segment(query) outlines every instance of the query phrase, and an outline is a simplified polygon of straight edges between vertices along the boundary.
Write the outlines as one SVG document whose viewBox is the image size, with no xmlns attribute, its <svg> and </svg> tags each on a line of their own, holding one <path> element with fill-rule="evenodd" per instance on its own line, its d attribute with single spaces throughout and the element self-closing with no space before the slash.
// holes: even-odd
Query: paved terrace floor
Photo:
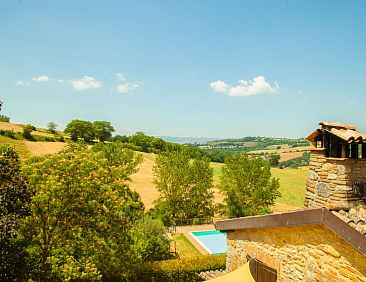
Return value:
<svg viewBox="0 0 366 282">
<path fill-rule="evenodd" d="M 193 244 L 196 249 L 198 249 L 201 254 L 205 254 L 203 255 L 209 254 L 193 237 L 188 233 L 191 231 L 200 231 L 211 230 L 215 230 L 214 225 L 210 224 L 206 225 L 190 226 L 177 226 L 176 228 L 176 232 L 184 234 L 187 239 Z"/>
</svg>

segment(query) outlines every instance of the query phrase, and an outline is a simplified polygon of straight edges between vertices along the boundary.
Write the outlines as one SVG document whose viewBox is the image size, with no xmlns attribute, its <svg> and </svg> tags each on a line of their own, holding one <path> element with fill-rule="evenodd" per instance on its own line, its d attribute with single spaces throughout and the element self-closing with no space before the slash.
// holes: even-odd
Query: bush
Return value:
<svg viewBox="0 0 366 282">
<path fill-rule="evenodd" d="M 23 138 L 24 138 L 30 141 L 35 141 L 35 140 L 32 134 L 30 133 L 34 130 L 33 128 L 35 127 L 29 124 L 28 124 L 23 127 L 23 132 L 22 134 Z"/>
<path fill-rule="evenodd" d="M 29 188 L 28 181 L 21 172 L 21 165 L 17 153 L 11 148 L 3 145 L 0 149 L 0 259 L 0 281 L 23 281 L 27 266 L 27 257 L 24 252 L 24 243 L 18 236 L 18 232 L 20 224 L 20 220 L 29 214 L 29 203 L 34 192 Z"/>
<path fill-rule="evenodd" d="M 13 139 L 17 138 L 15 136 L 15 134 L 13 130 L 1 130 L 0 128 L 0 135 L 2 135 L 8 137 L 12 139 Z"/>
<path fill-rule="evenodd" d="M 10 117 L 4 115 L 0 115 L 0 122 L 10 122 Z"/>
<path fill-rule="evenodd" d="M 226 254 L 220 255 L 211 255 L 192 257 L 188 257 L 180 259 L 167 260 L 139 265 L 132 267 L 128 275 L 117 280 L 117 277 L 112 280 L 116 281 L 134 282 L 141 281 L 150 281 L 169 282 L 178 281 L 187 282 L 202 281 L 198 275 L 201 272 L 214 270 L 225 269 L 226 259 Z"/>
</svg>

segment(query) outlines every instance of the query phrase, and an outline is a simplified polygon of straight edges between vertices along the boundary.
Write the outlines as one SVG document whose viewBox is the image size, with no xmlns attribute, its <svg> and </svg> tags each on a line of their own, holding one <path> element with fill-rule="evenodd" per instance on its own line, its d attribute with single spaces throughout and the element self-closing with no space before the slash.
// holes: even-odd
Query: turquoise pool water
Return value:
<svg viewBox="0 0 366 282">
<path fill-rule="evenodd" d="M 189 232 L 192 237 L 206 250 L 211 254 L 214 254 L 225 253 L 227 248 L 226 245 L 226 234 L 216 230 L 211 230 L 207 231 L 195 231 Z"/>
</svg>

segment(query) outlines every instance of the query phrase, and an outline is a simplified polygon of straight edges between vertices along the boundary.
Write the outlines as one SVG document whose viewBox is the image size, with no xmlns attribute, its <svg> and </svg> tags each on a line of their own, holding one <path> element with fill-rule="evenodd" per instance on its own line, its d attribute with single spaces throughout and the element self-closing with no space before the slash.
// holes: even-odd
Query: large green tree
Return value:
<svg viewBox="0 0 366 282">
<path fill-rule="evenodd" d="M 4 146 L 0 148 L 0 281 L 15 281 L 20 279 L 24 273 L 25 269 L 26 259 L 25 252 L 21 241 L 17 235 L 21 219 L 30 213 L 29 204 L 33 192 L 29 187 L 27 180 L 20 171 L 20 162 L 17 154 L 11 147 Z"/>
<path fill-rule="evenodd" d="M 213 177 L 213 172 L 208 159 L 191 159 L 188 153 L 180 150 L 175 152 L 168 152 L 160 154 L 156 159 L 156 163 L 154 170 L 155 177 L 154 182 L 158 191 L 160 192 L 160 198 L 157 204 L 159 210 L 166 214 L 167 212 L 173 219 L 187 219 L 200 218 L 212 216 L 214 211 Z"/>
<path fill-rule="evenodd" d="M 112 135 L 112 131 L 113 133 L 115 131 L 113 127 L 110 122 L 104 121 L 94 121 L 93 124 L 94 130 L 94 134 L 97 139 L 98 139 L 102 142 L 107 141 L 109 141 Z"/>
<path fill-rule="evenodd" d="M 274 205 L 276 198 L 280 196 L 279 190 L 279 180 L 271 177 L 270 165 L 269 162 L 260 158 L 250 157 L 245 154 L 236 154 L 225 159 L 225 165 L 222 169 L 220 180 L 220 188 L 225 197 L 225 207 L 224 211 L 228 217 L 234 217 L 250 216 L 254 215 L 263 214 L 270 212 L 270 206 Z"/>
<path fill-rule="evenodd" d="M 89 142 L 93 140 L 94 136 L 95 137 L 93 124 L 89 121 L 87 121 L 75 119 L 68 123 L 64 131 L 65 133 L 70 135 L 72 140 L 76 141 L 80 138 L 84 140 L 85 142 Z"/>
<path fill-rule="evenodd" d="M 143 205 L 138 195 L 130 190 L 126 184 L 141 158 L 133 152 L 122 148 L 117 144 L 99 145 L 92 150 L 81 144 L 75 143 L 58 154 L 47 158 L 37 158 L 29 161 L 25 169 L 31 185 L 36 188 L 36 194 L 32 200 L 32 215 L 25 219 L 23 233 L 31 244 L 28 250 L 34 256 L 38 255 L 39 264 L 37 278 L 43 281 L 48 279 L 77 280 L 97 280 L 117 272 L 121 272 L 133 260 L 132 239 L 130 230 L 134 226 L 134 222 L 141 218 L 143 210 Z"/>
</svg>

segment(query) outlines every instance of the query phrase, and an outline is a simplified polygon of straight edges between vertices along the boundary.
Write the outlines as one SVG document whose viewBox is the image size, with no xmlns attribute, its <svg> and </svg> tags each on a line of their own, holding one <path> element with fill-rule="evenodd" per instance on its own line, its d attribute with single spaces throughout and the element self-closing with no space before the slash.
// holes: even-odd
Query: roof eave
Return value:
<svg viewBox="0 0 366 282">
<path fill-rule="evenodd" d="M 222 231 L 227 231 L 242 230 L 258 228 L 285 227 L 296 226 L 300 226 L 312 224 L 320 224 L 325 226 L 337 234 L 349 243 L 366 257 L 366 237 L 339 218 L 333 214 L 328 209 L 324 208 L 306 209 L 296 211 L 259 216 L 253 216 L 219 221 L 215 223 L 215 229 Z"/>
</svg>

